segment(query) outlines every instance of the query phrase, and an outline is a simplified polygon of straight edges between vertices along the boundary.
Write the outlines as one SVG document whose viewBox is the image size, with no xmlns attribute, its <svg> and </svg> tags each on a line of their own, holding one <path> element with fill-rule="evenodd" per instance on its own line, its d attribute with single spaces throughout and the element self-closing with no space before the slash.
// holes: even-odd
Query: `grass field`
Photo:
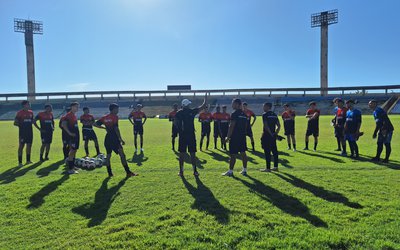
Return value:
<svg viewBox="0 0 400 250">
<path fill-rule="evenodd" d="M 243 177 L 237 173 L 242 169 L 239 160 L 235 172 L 235 178 L 222 177 L 221 173 L 227 170 L 228 157 L 224 151 L 216 150 L 198 153 L 200 178 L 196 180 L 191 173 L 190 164 L 186 164 L 186 178 L 177 177 L 178 167 L 176 155 L 170 148 L 170 124 L 167 120 L 149 119 L 145 126 L 145 154 L 133 157 L 133 138 L 131 125 L 126 121 L 120 121 L 122 135 L 126 142 L 125 151 L 132 167 L 140 176 L 127 179 L 117 157 L 111 158 L 115 177 L 108 179 L 105 167 L 69 176 L 62 174 L 64 170 L 61 146 L 61 132 L 57 127 L 48 163 L 39 163 L 39 135 L 36 130 L 32 151 L 34 164 L 17 168 L 17 128 L 13 127 L 11 122 L 0 122 L 0 128 L 2 141 L 0 151 L 0 249 L 66 249 L 109 249 L 113 248 L 144 249 L 224 249 L 249 248 L 272 249 L 278 248 L 313 249 L 400 249 L 400 135 L 400 117 L 391 117 L 396 129 L 393 139 L 392 163 L 388 164 L 375 164 L 367 161 L 375 154 L 376 142 L 372 138 L 374 123 L 371 115 L 364 115 L 362 129 L 367 134 L 359 140 L 361 160 L 357 161 L 337 156 L 335 151 L 336 143 L 330 123 L 331 117 L 322 117 L 320 122 L 321 132 L 318 152 L 300 150 L 296 152 L 286 151 L 286 141 L 278 143 L 281 164 L 279 173 L 262 173 L 257 170 L 265 166 L 259 140 L 262 122 L 258 119 L 254 127 L 257 153 L 249 153 L 249 177 Z M 304 148 L 305 119 L 298 117 L 296 125 L 298 148 Z M 96 130 L 103 150 L 104 131 Z M 83 157 L 84 151 L 82 147 L 77 154 Z M 95 151 L 91 143 L 91 153 Z"/>
</svg>

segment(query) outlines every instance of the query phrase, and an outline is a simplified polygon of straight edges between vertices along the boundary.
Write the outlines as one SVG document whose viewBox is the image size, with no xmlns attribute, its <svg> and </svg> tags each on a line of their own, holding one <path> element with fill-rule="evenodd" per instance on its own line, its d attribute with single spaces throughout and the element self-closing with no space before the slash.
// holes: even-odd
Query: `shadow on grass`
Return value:
<svg viewBox="0 0 400 250">
<path fill-rule="evenodd" d="M 215 160 L 221 162 L 225 162 L 229 161 L 229 155 L 224 152 L 220 154 L 214 151 L 204 151 L 202 152 L 210 156 Z"/>
<path fill-rule="evenodd" d="M 318 197 L 327 201 L 332 202 L 341 203 L 349 207 L 359 209 L 364 207 L 358 203 L 352 202 L 349 201 L 348 198 L 341 194 L 333 191 L 326 190 L 322 187 L 316 186 L 297 177 L 287 173 L 282 174 L 276 173 L 277 176 L 286 181 L 294 186 L 304 189 L 310 192 L 317 197 Z"/>
<path fill-rule="evenodd" d="M 148 159 L 148 157 L 145 157 L 143 151 L 141 151 L 138 155 L 137 152 L 135 152 L 131 160 L 127 160 L 129 161 L 127 162 L 134 163 L 138 166 L 142 166 L 144 161 L 145 163 Z"/>
<path fill-rule="evenodd" d="M 260 181 L 250 176 L 247 178 L 254 182 L 252 183 L 247 181 L 236 177 L 232 177 L 241 182 L 257 195 L 264 200 L 270 202 L 275 206 L 284 212 L 293 216 L 300 217 L 308 221 L 313 225 L 317 227 L 328 227 L 326 223 L 316 216 L 311 214 L 308 207 L 296 198 L 285 194 L 271 187 L 266 185 Z"/>
<path fill-rule="evenodd" d="M 357 160 L 364 162 L 370 162 L 376 165 L 383 166 L 392 169 L 396 170 L 400 170 L 400 163 L 399 161 L 391 160 L 387 163 L 381 162 L 383 161 L 377 162 L 373 162 L 370 160 L 374 157 L 364 155 L 360 155 L 359 159 Z"/>
<path fill-rule="evenodd" d="M 217 221 L 222 224 L 225 224 L 229 222 L 229 215 L 230 211 L 221 204 L 215 197 L 211 190 L 206 186 L 202 182 L 199 177 L 196 177 L 196 181 L 197 187 L 195 187 L 186 180 L 184 176 L 180 177 L 186 188 L 195 200 L 192 206 L 192 208 L 199 210 L 199 211 L 203 211 L 214 216 Z"/>
<path fill-rule="evenodd" d="M 338 155 L 337 157 L 332 157 L 328 156 L 318 153 L 313 153 L 305 151 L 297 151 L 298 153 L 307 155 L 312 156 L 313 156 L 325 159 L 330 160 L 336 163 L 345 163 L 345 161 L 339 158 L 342 157 Z M 322 153 L 324 153 L 323 151 Z"/>
<path fill-rule="evenodd" d="M 62 184 L 67 180 L 69 179 L 69 175 L 68 174 L 64 174 L 60 179 L 49 183 L 41 189 L 36 193 L 31 196 L 29 200 L 30 200 L 30 204 L 28 206 L 27 204 L 27 209 L 39 208 L 45 201 L 44 198 L 53 192 Z"/>
<path fill-rule="evenodd" d="M 204 166 L 203 165 L 207 163 L 207 160 L 201 159 L 197 157 L 197 152 L 196 155 L 196 166 L 200 169 L 204 169 Z M 185 153 L 184 156 L 184 162 L 188 164 L 191 164 L 191 160 L 190 155 L 189 153 Z M 177 157 L 177 161 L 179 161 L 179 154 L 180 154 L 179 152 L 175 152 L 175 153 Z"/>
<path fill-rule="evenodd" d="M 103 181 L 101 186 L 95 195 L 95 201 L 92 203 L 87 203 L 80 206 L 72 209 L 73 212 L 78 214 L 90 220 L 88 223 L 88 227 L 93 227 L 101 224 L 106 218 L 109 210 L 112 204 L 116 198 L 119 194 L 119 190 L 125 183 L 128 178 L 125 178 L 116 185 L 108 189 L 108 182 L 112 178 L 108 177 Z"/>
<path fill-rule="evenodd" d="M 12 182 L 16 180 L 16 178 L 20 177 L 24 175 L 28 172 L 36 168 L 42 164 L 42 162 L 39 162 L 32 164 L 27 167 L 24 168 L 24 166 L 20 167 L 18 166 L 7 170 L 1 174 L 0 175 L 0 180 L 1 184 L 7 184 Z"/>
<path fill-rule="evenodd" d="M 65 161 L 64 160 L 60 160 L 46 167 L 42 168 L 37 171 L 37 175 L 40 177 L 44 177 L 49 175 L 52 171 L 56 171 Z"/>
</svg>

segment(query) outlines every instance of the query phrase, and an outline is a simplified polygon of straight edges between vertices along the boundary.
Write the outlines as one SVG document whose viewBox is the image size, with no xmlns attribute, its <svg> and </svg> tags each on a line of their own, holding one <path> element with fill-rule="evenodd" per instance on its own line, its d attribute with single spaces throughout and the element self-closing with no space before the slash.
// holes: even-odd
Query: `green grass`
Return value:
<svg viewBox="0 0 400 250">
<path fill-rule="evenodd" d="M 365 115 L 362 130 L 367 134 L 360 139 L 359 144 L 362 160 L 356 161 L 335 155 L 336 142 L 330 122 L 331 117 L 321 117 L 321 134 L 318 152 L 291 152 L 286 150 L 286 142 L 279 142 L 281 163 L 279 174 L 258 172 L 265 165 L 259 142 L 261 123 L 259 118 L 254 126 L 257 153 L 249 153 L 249 177 L 240 176 L 241 162 L 237 163 L 235 178 L 222 177 L 221 173 L 227 170 L 228 155 L 219 150 L 198 153 L 200 168 L 200 179 L 196 180 L 191 174 L 190 164 L 186 164 L 186 179 L 177 177 L 178 167 L 176 156 L 170 149 L 170 123 L 166 120 L 150 119 L 145 127 L 145 155 L 132 160 L 133 150 L 133 138 L 131 125 L 126 121 L 120 121 L 122 135 L 126 142 L 125 151 L 134 171 L 140 173 L 139 177 L 124 179 L 124 172 L 117 156 L 113 155 L 112 162 L 115 177 L 108 179 L 105 167 L 89 171 L 81 171 L 78 175 L 68 176 L 62 174 L 64 170 L 61 147 L 60 130 L 56 130 L 49 161 L 42 164 L 36 163 L 21 168 L 17 168 L 17 128 L 13 127 L 11 122 L 1 122 L 0 179 L 0 249 L 36 249 L 40 248 L 63 249 L 67 248 L 80 249 L 122 249 L 158 249 L 162 248 L 181 249 L 226 249 L 245 248 L 273 249 L 277 248 L 310 249 L 400 249 L 400 224 L 399 131 L 400 117 L 391 117 L 396 129 L 393 139 L 392 163 L 387 165 L 369 163 L 368 158 L 374 155 L 377 143 L 371 138 L 374 122 L 371 115 Z M 298 148 L 304 147 L 305 119 L 298 117 L 296 124 Z M 39 136 L 35 130 L 32 161 L 38 162 Z M 104 131 L 96 130 L 102 145 Z M 77 155 L 83 156 L 82 147 Z M 91 144 L 91 153 L 96 152 Z"/>
</svg>

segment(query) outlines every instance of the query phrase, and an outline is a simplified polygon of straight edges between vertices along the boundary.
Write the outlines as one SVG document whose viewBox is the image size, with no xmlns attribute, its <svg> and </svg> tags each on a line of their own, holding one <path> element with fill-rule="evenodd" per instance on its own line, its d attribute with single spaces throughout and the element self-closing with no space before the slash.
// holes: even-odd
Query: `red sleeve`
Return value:
<svg viewBox="0 0 400 250">
<path fill-rule="evenodd" d="M 310 115 L 311 110 L 309 108 L 306 113 L 306 115 Z"/>
</svg>

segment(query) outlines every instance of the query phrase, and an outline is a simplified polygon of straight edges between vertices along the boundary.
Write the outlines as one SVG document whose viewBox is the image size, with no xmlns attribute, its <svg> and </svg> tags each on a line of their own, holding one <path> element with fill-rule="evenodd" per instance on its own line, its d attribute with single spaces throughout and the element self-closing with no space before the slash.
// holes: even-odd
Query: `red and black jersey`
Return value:
<svg viewBox="0 0 400 250">
<path fill-rule="evenodd" d="M 251 117 L 254 116 L 255 116 L 255 114 L 252 110 L 248 109 L 243 111 L 246 115 L 247 116 L 247 120 L 250 122 Z"/>
<path fill-rule="evenodd" d="M 230 121 L 230 114 L 226 113 L 221 113 L 220 116 L 220 122 L 223 123 L 229 123 Z"/>
<path fill-rule="evenodd" d="M 168 117 L 169 121 L 174 121 L 177 111 L 174 110 L 172 111 L 168 114 Z"/>
<path fill-rule="evenodd" d="M 134 111 L 130 113 L 129 118 L 132 118 L 135 124 L 142 124 L 144 118 L 146 118 L 146 116 L 144 112 L 140 111 Z"/>
<path fill-rule="evenodd" d="M 200 113 L 199 117 L 199 121 L 203 123 L 210 123 L 212 120 L 213 116 L 212 114 L 208 112 L 206 113 L 207 112 L 204 112 Z"/>
<path fill-rule="evenodd" d="M 335 117 L 337 121 L 337 123 L 340 127 L 344 126 L 346 120 L 346 116 L 347 112 L 348 109 L 344 107 L 340 108 L 339 107 L 336 111 L 336 117 Z"/>
<path fill-rule="evenodd" d="M 119 127 L 118 126 L 118 116 L 114 114 L 107 114 L 96 121 L 96 125 L 100 126 L 103 125 L 105 126 L 107 133 L 110 136 L 118 137 L 115 128 Z"/>
<path fill-rule="evenodd" d="M 66 121 L 68 126 L 68 129 L 73 133 L 78 133 L 79 131 L 78 126 L 77 119 L 76 115 L 72 112 L 68 112 L 64 117 L 64 121 Z"/>
<path fill-rule="evenodd" d="M 282 118 L 284 121 L 289 120 L 293 120 L 296 115 L 295 112 L 296 111 L 290 110 L 286 111 L 285 110 L 282 114 Z"/>
<path fill-rule="evenodd" d="M 312 116 L 316 113 L 317 113 L 316 117 L 312 119 L 310 119 L 308 120 L 308 124 L 312 126 L 318 126 L 319 120 L 320 110 L 318 109 L 312 110 L 314 109 L 308 109 L 306 113 L 307 116 Z"/>
<path fill-rule="evenodd" d="M 92 125 L 95 121 L 94 116 L 90 114 L 84 114 L 80 116 L 80 121 L 83 125 L 83 128 L 86 129 L 92 129 L 93 127 Z"/>
<path fill-rule="evenodd" d="M 212 114 L 212 119 L 215 120 L 213 121 L 217 123 L 221 121 L 221 117 L 222 113 L 220 112 L 216 112 Z"/>
<path fill-rule="evenodd" d="M 54 118 L 52 113 L 50 112 L 40 112 L 36 115 L 35 120 L 40 120 L 40 128 L 47 131 L 53 131 L 54 129 Z"/>
<path fill-rule="evenodd" d="M 21 110 L 17 112 L 15 119 L 18 123 L 19 128 L 22 129 L 32 129 L 33 119 L 34 116 L 32 110 Z"/>
</svg>

